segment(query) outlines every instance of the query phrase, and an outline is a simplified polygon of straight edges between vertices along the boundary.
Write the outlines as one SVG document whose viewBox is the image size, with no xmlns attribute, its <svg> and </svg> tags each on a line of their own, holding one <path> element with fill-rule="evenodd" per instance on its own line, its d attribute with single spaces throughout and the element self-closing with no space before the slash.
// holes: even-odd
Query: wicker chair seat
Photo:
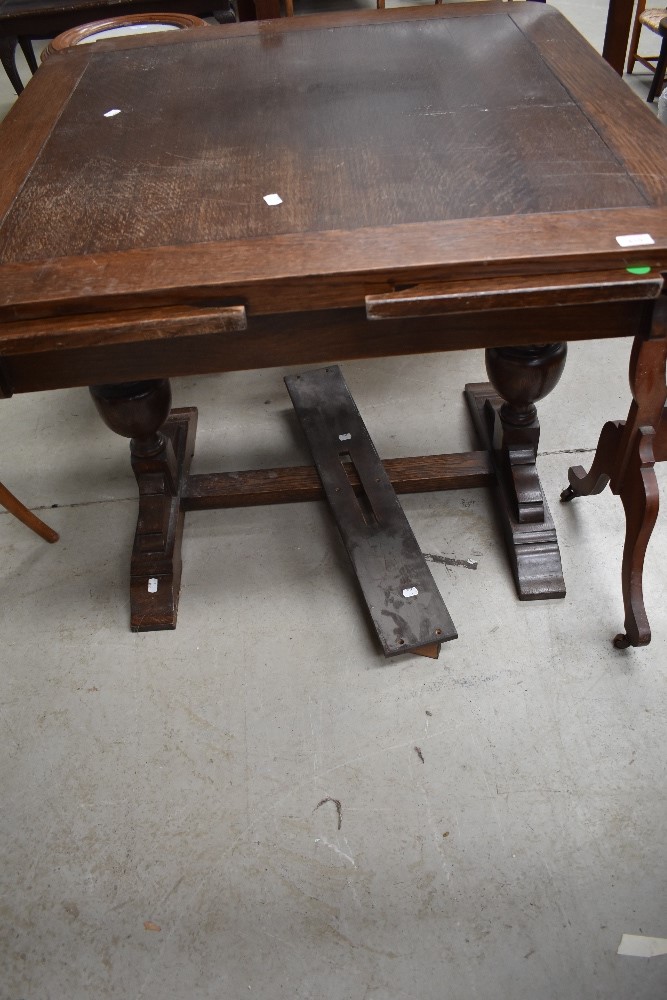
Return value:
<svg viewBox="0 0 667 1000">
<path fill-rule="evenodd" d="M 660 23 L 667 15 L 667 8 L 651 8 L 643 11 L 639 16 L 639 22 L 655 33 L 660 33 Z"/>
</svg>

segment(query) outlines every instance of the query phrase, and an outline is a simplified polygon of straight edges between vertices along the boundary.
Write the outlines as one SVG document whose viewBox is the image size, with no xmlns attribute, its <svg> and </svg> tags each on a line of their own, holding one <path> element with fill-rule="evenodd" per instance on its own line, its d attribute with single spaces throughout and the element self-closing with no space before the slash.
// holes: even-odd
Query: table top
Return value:
<svg viewBox="0 0 667 1000">
<path fill-rule="evenodd" d="M 0 317 L 29 317 L 155 302 L 176 303 L 196 298 L 243 302 L 254 314 L 359 305 L 366 294 L 420 281 L 494 273 L 528 274 L 638 263 L 662 264 L 667 248 L 667 137 L 662 126 L 557 11 L 544 5 L 479 3 L 317 16 L 100 42 L 47 61 L 0 128 L 3 159 L 0 201 Z M 616 236 L 649 233 L 651 246 L 620 247 Z M 277 206 L 265 202 L 272 193 L 283 199 Z"/>
</svg>

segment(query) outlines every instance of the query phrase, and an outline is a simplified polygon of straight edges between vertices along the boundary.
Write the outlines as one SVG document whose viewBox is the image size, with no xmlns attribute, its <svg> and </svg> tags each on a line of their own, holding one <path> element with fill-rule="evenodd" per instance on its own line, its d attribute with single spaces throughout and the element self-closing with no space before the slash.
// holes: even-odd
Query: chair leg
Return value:
<svg viewBox="0 0 667 1000">
<path fill-rule="evenodd" d="M 656 67 L 647 98 L 647 102 L 653 103 L 656 95 L 661 92 L 667 66 L 667 36 L 663 35 L 662 38 L 660 54 L 656 63 Z"/>
<path fill-rule="evenodd" d="M 638 19 L 645 9 L 646 5 L 646 0 L 637 0 L 637 7 L 629 45 L 627 67 L 626 71 L 630 75 L 633 71 L 639 44 L 639 40 L 642 26 Z"/>
<path fill-rule="evenodd" d="M 285 13 L 286 17 L 291 17 L 294 15 L 293 0 L 285 0 Z"/>
<path fill-rule="evenodd" d="M 23 36 L 19 36 L 18 41 L 32 75 L 36 72 L 38 67 L 30 38 Z"/>
<path fill-rule="evenodd" d="M 15 57 L 15 50 L 18 38 L 12 37 L 0 38 L 0 61 L 17 94 L 20 94 L 24 88 L 16 66 Z"/>
<path fill-rule="evenodd" d="M 0 482 L 0 505 L 17 518 L 24 524 L 47 542 L 53 543 L 59 540 L 59 535 L 27 508 Z"/>
</svg>

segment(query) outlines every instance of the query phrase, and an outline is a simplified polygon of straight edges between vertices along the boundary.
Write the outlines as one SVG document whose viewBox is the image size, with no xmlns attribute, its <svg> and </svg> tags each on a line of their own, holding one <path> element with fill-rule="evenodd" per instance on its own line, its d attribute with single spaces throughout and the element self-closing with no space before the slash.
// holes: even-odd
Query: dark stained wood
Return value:
<svg viewBox="0 0 667 1000">
<path fill-rule="evenodd" d="M 95 385 L 90 388 L 91 395 L 102 418 L 109 428 L 118 434 L 131 439 L 133 453 L 154 456 L 169 447 L 159 429 L 169 416 L 171 405 L 171 392 L 169 380 L 155 380 L 138 381 L 121 385 Z"/>
<path fill-rule="evenodd" d="M 72 254 L 104 254 L 136 248 L 404 224 L 442 220 L 645 205 L 645 198 L 554 76 L 543 69 L 536 49 L 503 13 L 494 18 L 496 45 L 485 57 L 483 76 L 466 54 L 479 29 L 469 18 L 439 19 L 418 35 L 400 30 L 400 25 L 340 27 L 336 33 L 283 34 L 280 47 L 262 47 L 258 38 L 220 52 L 195 31 L 188 46 L 176 49 L 145 46 L 99 57 L 94 75 L 86 72 L 62 114 L 59 132 L 51 137 L 0 229 L 0 260 L 35 260 Z M 145 87 L 146 74 L 170 81 L 171 93 L 189 112 L 163 128 L 165 95 L 161 87 Z M 242 80 L 247 62 L 253 64 L 253 90 L 267 96 L 249 115 L 232 82 Z M 409 87 L 377 86 L 378 66 L 391 66 L 394 81 L 409 79 Z M 135 203 L 142 204 L 141 225 L 124 225 Z M 262 196 L 277 191 L 284 204 L 269 208 Z M 77 135 L 77 167 L 72 170 L 71 135 Z M 586 183 L 571 183 L 573 159 Z M 54 188 L 60 192 L 57 205 L 43 195 Z M 556 152 L 566 146 L 572 159 L 559 160 Z M 112 120 L 103 116 L 110 107 L 122 109 Z M 534 163 L 550 162 L 549 171 L 534 170 Z M 513 66 L 512 74 L 502 74 L 506 59 Z M 468 103 L 461 107 L 461 92 L 466 91 Z"/>
<path fill-rule="evenodd" d="M 517 308 L 532 308 L 569 305 L 581 301 L 588 303 L 633 300 L 643 297 L 656 298 L 662 290 L 663 278 L 658 272 L 645 276 L 619 270 L 594 274 L 561 274 L 518 278 L 506 277 L 490 277 L 431 286 L 423 284 L 383 295 L 366 296 L 366 312 L 369 319 L 404 318 L 445 315 L 451 313 Z"/>
<path fill-rule="evenodd" d="M 181 554 L 184 514 L 180 504 L 180 494 L 186 483 L 194 448 L 198 412 L 193 408 L 176 409 L 167 421 L 171 398 L 169 383 L 164 380 L 151 383 L 135 383 L 120 387 L 97 386 L 90 389 L 103 421 L 115 432 L 132 438 L 131 446 L 132 466 L 139 488 L 139 512 L 131 562 L 130 601 L 130 626 L 133 631 L 172 629 L 176 627 L 182 565 Z"/>
<path fill-rule="evenodd" d="M 651 632 L 643 598 L 643 569 L 646 550 L 657 519 L 659 507 L 659 491 L 654 469 L 653 441 L 655 434 L 654 428 L 643 427 L 638 430 L 636 449 L 632 456 L 620 494 L 626 517 L 626 533 L 623 553 L 622 572 L 622 586 L 625 611 L 625 632 L 617 635 L 614 640 L 614 647 L 621 649 L 631 646 L 643 646 L 650 642 Z"/>
<path fill-rule="evenodd" d="M 57 74 L 51 74 L 47 101 L 45 92 L 30 86 L 22 96 L 21 101 L 14 104 L 0 126 L 0 147 L 2 151 L 2 183 L 0 187 L 0 219 L 6 214 L 16 194 L 24 184 L 32 165 L 39 155 L 58 119 L 62 110 L 85 68 L 85 64 L 81 62 L 64 64 Z"/>
<path fill-rule="evenodd" d="M 8 364 L 0 355 L 0 398 L 10 398 L 13 394 L 14 390 Z"/>
<path fill-rule="evenodd" d="M 544 398 L 555 388 L 562 375 L 567 353 L 567 346 L 564 342 L 544 345 L 530 345 L 515 347 L 487 348 L 485 355 L 487 373 L 495 389 L 505 401 L 501 409 L 501 417 L 505 430 L 509 427 L 525 428 L 532 425 L 536 417 L 535 403 Z"/>
<path fill-rule="evenodd" d="M 615 71 L 618 75 L 622 75 L 623 71 L 631 26 L 634 6 L 634 0 L 609 0 L 608 12 L 603 45 L 603 57 Z"/>
<path fill-rule="evenodd" d="M 568 476 L 570 483 L 562 492 L 560 498 L 562 502 L 568 502 L 577 496 L 597 495 L 605 489 L 609 482 L 622 435 L 625 422 L 617 421 L 608 421 L 602 428 L 593 462 L 588 472 L 581 466 L 574 466 L 569 469 Z"/>
<path fill-rule="evenodd" d="M 650 207 L 592 212 L 520 216 L 417 223 L 354 230 L 354 238 L 339 228 L 326 232 L 286 233 L 281 236 L 173 246 L 39 262 L 40 266 L 5 267 L 0 278 L 0 306 L 15 315 L 36 315 L 39 310 L 81 310 L 81 290 L 86 288 L 85 309 L 89 309 L 109 298 L 128 307 L 150 298 L 168 303 L 193 295 L 238 293 L 255 313 L 356 304 L 365 293 L 393 290 L 393 282 L 430 281 L 458 275 L 473 278 L 482 273 L 524 273 L 528 270 L 591 269 L 591 254 L 598 264 L 652 263 L 664 266 L 664 245 L 630 251 L 617 247 L 615 234 L 664 228 L 664 217 Z M 581 102 L 595 83 L 599 125 L 589 131 L 594 138 L 602 127 L 608 131 L 610 150 L 617 140 L 625 143 L 623 161 L 632 175 L 643 169 L 641 143 L 627 142 L 629 120 L 636 129 L 637 109 L 627 106 L 627 88 L 619 87 L 612 99 L 608 79 L 599 80 L 600 68 L 594 63 L 572 88 Z M 257 35 L 258 26 L 230 26 L 223 42 L 266 46 L 269 37 L 282 44 L 284 29 L 276 22 Z M 617 164 L 610 177 L 591 185 L 588 171 L 566 158 L 559 166 L 565 184 L 598 192 L 621 177 Z M 154 48 L 136 38 L 110 49 L 111 43 L 96 43 L 111 59 Z M 646 142 L 655 152 L 656 162 L 664 162 L 667 140 L 649 117 L 639 131 L 652 131 Z M 399 30 L 407 16 L 432 28 L 433 15 L 425 11 L 401 12 L 389 20 Z M 301 40 L 316 33 L 319 17 L 296 22 Z M 179 173 L 160 169 L 158 189 L 176 182 Z M 160 44 L 164 52 L 181 51 L 184 47 L 166 36 Z M 540 160 L 527 183 L 528 193 L 546 161 L 552 173 L 551 160 Z M 200 45 L 223 44 L 217 32 L 211 31 Z M 90 54 L 71 53 L 76 65 L 90 61 Z M 574 44 L 567 26 L 562 51 Z M 623 106 L 624 114 L 608 114 L 612 100 L 615 109 Z M 661 170 L 657 170 L 652 183 L 665 183 Z M 522 105 L 527 113 L 532 111 L 533 96 Z M 106 219 L 96 229 L 103 234 L 109 229 Z M 182 170 L 192 168 L 186 151 Z M 368 30 L 379 27 L 364 17 Z M 326 24 L 341 24 L 339 19 L 324 19 Z M 52 78 L 41 77 L 50 91 Z M 145 174 L 145 161 L 135 168 Z M 171 204 L 164 208 L 169 223 Z M 490 24 L 497 15 L 484 14 Z M 267 211 L 261 218 L 276 218 Z M 555 73 L 557 57 L 551 53 Z M 593 54 L 585 48 L 589 63 Z"/>
<path fill-rule="evenodd" d="M 644 302 L 567 307 L 545 310 L 516 310 L 452 315 L 444 319 L 430 318 L 369 322 L 362 308 L 249 318 L 247 331 L 197 337 L 196 352 L 190 339 L 184 338 L 44 352 L 7 357 L 5 361 L 5 381 L 15 393 L 101 383 L 293 365 L 486 347 L 531 344 L 542 338 L 549 343 L 565 333 L 570 341 L 636 335 L 642 330 Z"/>
<path fill-rule="evenodd" d="M 182 508 L 187 511 L 323 500 L 324 496 L 321 482 L 314 467 L 290 467 L 274 469 L 191 475 L 181 498 Z M 382 464 L 393 489 L 399 494 L 490 486 L 495 479 L 487 451 L 478 451 L 451 455 L 436 455 L 384 460 Z M 361 490 L 361 483 L 354 467 L 346 464 L 345 469 L 351 488 L 358 494 Z"/>
<path fill-rule="evenodd" d="M 653 204 L 664 206 L 667 202 L 667 188 L 662 156 L 662 147 L 637 150 L 632 132 L 650 127 L 653 115 L 644 102 L 640 102 L 628 87 L 620 86 L 616 75 L 611 67 L 602 63 L 594 49 L 578 33 L 571 37 L 564 20 L 539 18 L 539 10 L 534 3 L 514 5 L 510 15 L 527 37 L 537 45 L 546 64 L 552 68 L 568 91 L 577 95 L 577 102 L 583 113 L 596 123 L 596 128 L 602 140 L 610 145 L 619 161 L 627 164 L 629 174 L 640 189 Z M 601 178 L 591 176 L 591 183 L 596 186 L 601 182 Z M 614 91 L 613 108 L 609 104 L 609 94 Z M 623 124 L 631 119 L 633 123 L 632 131 Z"/>
<path fill-rule="evenodd" d="M 379 228 L 371 230 L 287 235 L 270 239 L 136 250 L 114 254 L 64 258 L 32 264 L 0 264 L 0 319 L 33 318 L 57 314 L 172 304 L 202 300 L 244 302 L 253 316 L 364 305 L 366 295 L 393 291 L 399 286 L 481 276 L 584 272 L 615 267 L 622 271 L 629 265 L 649 265 L 658 270 L 667 270 L 667 239 L 658 235 L 667 231 L 667 212 L 640 209 L 495 219 L 483 219 Z M 616 234 L 655 232 L 656 244 L 639 248 L 619 248 Z"/>
<path fill-rule="evenodd" d="M 479 439 L 489 449 L 495 474 L 496 511 L 503 531 L 513 571 L 518 596 L 522 600 L 565 597 L 565 589 L 559 548 L 554 524 L 535 471 L 533 441 L 529 450 L 533 455 L 533 462 L 528 464 L 532 481 L 531 485 L 539 491 L 540 517 L 536 519 L 521 517 L 520 502 L 511 474 L 509 450 L 514 442 L 510 433 L 498 440 L 497 419 L 504 401 L 488 383 L 471 383 L 466 386 L 465 396 Z"/>
<path fill-rule="evenodd" d="M 654 441 L 654 452 L 656 462 L 667 461 L 667 408 L 664 408 L 662 416 L 659 425 L 656 429 L 656 433 Z"/>
<path fill-rule="evenodd" d="M 186 470 L 193 444 L 192 415 L 169 418 L 164 429 L 129 383 L 187 374 L 482 347 L 499 350 L 491 372 L 497 382 L 509 348 L 530 347 L 545 359 L 550 344 L 579 339 L 632 336 L 657 343 L 664 335 L 647 298 L 657 293 L 667 259 L 667 134 L 557 11 L 538 4 L 477 3 L 293 18 L 103 42 L 78 48 L 46 63 L 0 129 L 0 143 L 7 152 L 0 187 L 0 366 L 3 394 L 83 384 L 102 385 L 101 408 L 112 427 L 133 435 L 132 453 L 142 501 L 133 572 L 133 627 L 174 625 L 182 519 L 187 502 L 210 504 L 219 492 L 227 503 L 230 483 L 210 478 L 189 483 Z M 503 490 L 519 571 L 535 597 L 562 592 L 555 535 L 534 469 L 537 429 L 531 404 L 553 377 L 546 367 L 536 379 L 521 372 L 504 385 L 508 406 L 487 387 L 472 396 Z M 636 481 L 649 482 L 648 448 L 624 429 L 618 445 Z M 247 329 L 197 330 L 197 317 L 226 308 L 246 311 Z M 366 308 L 401 309 L 419 297 L 419 312 L 368 323 Z M 658 428 L 661 415 L 639 404 L 628 425 L 644 411 L 658 451 L 667 446 Z M 648 522 L 638 491 L 625 494 L 641 538 Z M 454 284 L 456 313 L 423 315 Z M 623 248 L 617 236 L 650 233 L 645 245 Z M 648 279 L 627 276 L 626 267 L 651 266 Z M 659 379 L 659 356 L 648 352 L 647 372 Z M 506 308 L 512 287 L 524 308 Z M 269 208 L 262 196 L 277 192 L 283 201 Z M 157 592 L 147 591 L 147 580 L 163 575 Z M 523 367 L 535 375 L 529 351 L 523 351 Z M 280 488 L 289 491 L 291 472 L 281 474 Z M 533 400 L 516 396 L 525 383 Z"/>
<path fill-rule="evenodd" d="M 2 326 L 2 352 L 5 358 L 20 354 L 48 352 L 134 343 L 163 342 L 167 339 L 180 339 L 245 330 L 248 325 L 244 306 L 215 307 L 193 306 L 172 306 L 161 308 L 123 311 L 122 313 L 82 315 L 24 322 L 9 322 Z"/>
<path fill-rule="evenodd" d="M 255 14 L 257 20 L 273 18 L 279 18 L 281 15 L 280 0 L 254 0 Z"/>
<path fill-rule="evenodd" d="M 335 366 L 286 377 L 285 382 L 302 429 L 306 437 L 330 508 L 358 580 L 373 624 L 386 656 L 412 652 L 457 638 L 457 633 L 446 607 L 339 368 Z M 360 484 L 360 491 L 352 489 L 345 468 L 346 460 L 356 468 Z"/>
<path fill-rule="evenodd" d="M 504 401 L 499 409 L 490 398 L 485 401 L 485 414 L 489 439 L 492 443 L 500 487 L 507 496 L 506 506 L 511 503 L 513 516 L 520 524 L 529 523 L 541 524 L 545 518 L 546 504 L 536 467 L 540 432 L 535 403 L 549 394 L 560 380 L 566 359 L 567 345 L 563 343 L 538 346 L 491 348 L 486 350 L 485 358 L 487 371 L 492 385 Z M 559 570 L 558 584 L 562 583 L 562 571 Z"/>
<path fill-rule="evenodd" d="M 10 37 L 0 37 L 0 61 L 9 79 L 17 94 L 20 94 L 24 89 L 22 81 L 17 69 L 15 59 L 15 51 L 18 40 L 14 35 Z"/>
<path fill-rule="evenodd" d="M 635 338 L 630 363 L 630 385 L 633 397 L 627 420 L 623 422 L 609 422 L 603 426 L 594 460 L 588 473 L 580 466 L 569 468 L 569 485 L 560 496 L 565 503 L 576 497 L 600 493 L 609 483 L 613 493 L 621 497 L 626 517 L 626 532 L 622 569 L 622 580 L 625 615 L 625 632 L 616 636 L 614 643 L 618 648 L 647 645 L 650 641 L 651 633 L 643 597 L 643 569 L 645 554 L 658 513 L 659 499 L 657 482 L 653 468 L 655 460 L 667 460 L 667 411 L 665 407 L 667 396 L 667 299 L 663 296 L 655 305 L 651 323 L 643 335 Z"/>
</svg>

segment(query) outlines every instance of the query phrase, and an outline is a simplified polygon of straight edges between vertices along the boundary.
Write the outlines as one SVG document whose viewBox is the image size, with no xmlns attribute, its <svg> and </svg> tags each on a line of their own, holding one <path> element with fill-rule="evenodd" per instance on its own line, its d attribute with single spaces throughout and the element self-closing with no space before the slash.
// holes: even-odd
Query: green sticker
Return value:
<svg viewBox="0 0 667 1000">
<path fill-rule="evenodd" d="M 630 273 L 636 275 L 644 275 L 650 273 L 652 267 L 648 266 L 635 266 L 633 267 L 627 267 L 626 270 Z"/>
</svg>

